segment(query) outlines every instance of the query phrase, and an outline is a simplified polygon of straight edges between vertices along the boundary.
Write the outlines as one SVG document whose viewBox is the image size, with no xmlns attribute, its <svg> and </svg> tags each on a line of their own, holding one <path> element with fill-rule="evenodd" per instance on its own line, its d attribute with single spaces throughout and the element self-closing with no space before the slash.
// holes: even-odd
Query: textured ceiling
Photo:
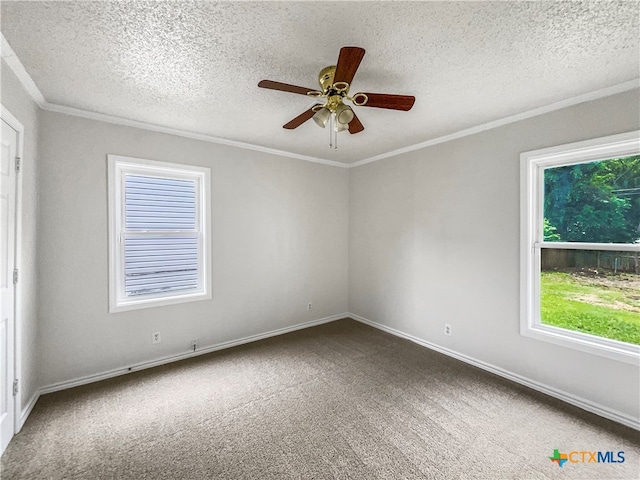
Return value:
<svg viewBox="0 0 640 480">
<path fill-rule="evenodd" d="M 48 102 L 56 104 L 320 158 L 350 163 L 637 78 L 639 74 L 639 2 L 632 2 L 250 2 L 128 2 L 1 2 L 1 31 Z M 338 151 L 328 149 L 329 133 L 309 121 L 291 132 L 281 126 L 315 103 L 304 96 L 256 88 L 263 78 L 316 89 L 318 72 L 325 66 L 335 64 L 340 47 L 347 45 L 362 46 L 367 52 L 353 82 L 352 93 L 362 91 L 416 95 L 416 104 L 409 113 L 361 107 L 355 109 L 366 130 L 356 135 L 340 134 Z"/>
</svg>

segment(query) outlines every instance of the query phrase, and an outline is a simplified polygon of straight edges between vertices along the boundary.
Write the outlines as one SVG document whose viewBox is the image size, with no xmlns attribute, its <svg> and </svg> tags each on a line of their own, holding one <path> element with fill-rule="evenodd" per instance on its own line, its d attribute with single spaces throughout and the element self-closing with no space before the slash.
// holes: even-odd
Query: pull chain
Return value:
<svg viewBox="0 0 640 480">
<path fill-rule="evenodd" d="M 329 146 L 330 148 L 337 149 L 338 124 L 337 123 L 336 116 L 335 112 L 330 115 L 329 122 L 330 139 Z"/>
</svg>

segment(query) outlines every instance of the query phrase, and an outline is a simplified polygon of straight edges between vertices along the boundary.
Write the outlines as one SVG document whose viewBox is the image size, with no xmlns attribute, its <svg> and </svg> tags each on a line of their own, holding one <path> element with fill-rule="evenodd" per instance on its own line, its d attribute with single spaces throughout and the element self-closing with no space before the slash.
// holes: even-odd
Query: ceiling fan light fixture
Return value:
<svg viewBox="0 0 640 480">
<path fill-rule="evenodd" d="M 316 124 L 322 128 L 325 128 L 328 121 L 331 116 L 331 112 L 327 107 L 322 107 L 312 117 Z"/>
<path fill-rule="evenodd" d="M 338 124 L 346 127 L 354 118 L 354 113 L 350 106 L 344 104 L 340 104 L 336 109 L 336 119 Z"/>
</svg>

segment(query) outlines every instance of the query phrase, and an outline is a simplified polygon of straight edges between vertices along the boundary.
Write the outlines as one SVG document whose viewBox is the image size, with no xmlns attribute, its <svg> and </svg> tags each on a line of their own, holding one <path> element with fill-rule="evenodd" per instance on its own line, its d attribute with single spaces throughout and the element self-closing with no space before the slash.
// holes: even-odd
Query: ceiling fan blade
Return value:
<svg viewBox="0 0 640 480">
<path fill-rule="evenodd" d="M 302 124 L 307 121 L 315 115 L 313 109 L 316 105 L 312 106 L 312 107 L 293 119 L 289 122 L 284 125 L 283 124 L 283 128 L 288 129 L 294 129 L 298 127 Z"/>
<path fill-rule="evenodd" d="M 368 101 L 363 106 L 407 111 L 411 109 L 415 101 L 415 96 L 400 95 L 369 93 L 363 93 L 368 97 Z M 361 94 L 357 94 L 353 96 L 355 98 Z"/>
<path fill-rule="evenodd" d="M 354 116 L 353 119 L 349 122 L 348 127 L 349 133 L 351 134 L 355 134 L 360 132 L 364 130 L 364 127 L 357 116 L 356 116 L 354 112 Z"/>
<path fill-rule="evenodd" d="M 306 88 L 274 81 L 268 80 L 263 80 L 259 82 L 258 86 L 262 88 L 270 89 L 300 94 L 305 95 L 309 92 L 314 91 L 314 89 Z"/>
<path fill-rule="evenodd" d="M 345 47 L 341 48 L 334 76 L 334 83 L 341 82 L 351 83 L 362 59 L 363 59 L 365 52 L 364 48 L 356 47 Z"/>
</svg>

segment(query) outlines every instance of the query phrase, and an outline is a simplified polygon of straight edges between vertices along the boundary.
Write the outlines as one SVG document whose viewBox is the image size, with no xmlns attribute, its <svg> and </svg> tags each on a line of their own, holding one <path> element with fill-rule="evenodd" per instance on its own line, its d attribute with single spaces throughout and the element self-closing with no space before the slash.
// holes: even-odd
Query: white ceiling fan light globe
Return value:
<svg viewBox="0 0 640 480">
<path fill-rule="evenodd" d="M 352 121 L 354 117 L 354 113 L 350 106 L 342 104 L 336 108 L 336 120 L 339 125 L 348 125 Z"/>
<path fill-rule="evenodd" d="M 316 124 L 322 128 L 325 128 L 328 121 L 331 115 L 331 111 L 328 108 L 324 107 L 320 109 L 319 109 L 312 117 Z"/>
</svg>

